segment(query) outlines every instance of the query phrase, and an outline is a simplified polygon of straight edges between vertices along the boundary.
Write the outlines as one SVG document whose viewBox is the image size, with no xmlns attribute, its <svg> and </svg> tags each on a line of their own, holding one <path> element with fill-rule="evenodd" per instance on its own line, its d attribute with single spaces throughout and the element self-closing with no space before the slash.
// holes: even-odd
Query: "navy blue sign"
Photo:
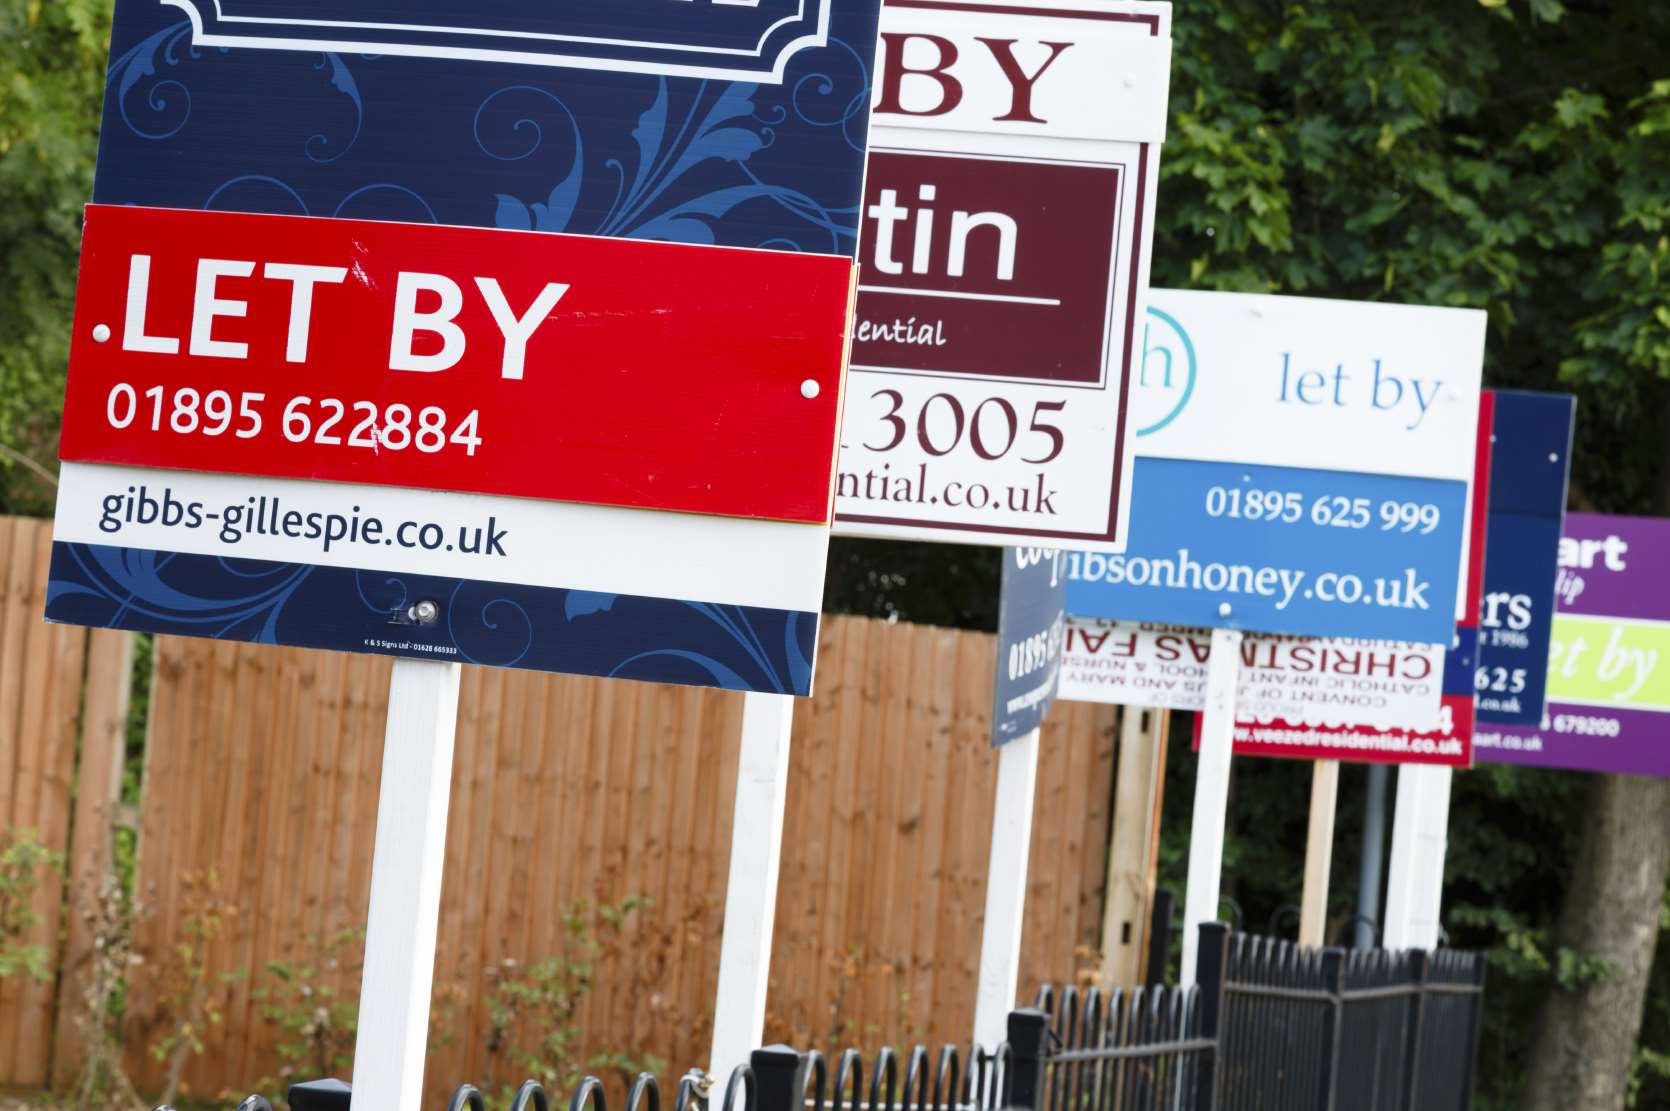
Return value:
<svg viewBox="0 0 1670 1111">
<path fill-rule="evenodd" d="M 1538 725 L 1544 712 L 1548 657 L 1555 605 L 1558 548 L 1563 528 L 1576 400 L 1568 395 L 1499 390 L 1495 391 L 1495 414 L 1484 588 L 1480 616 L 1479 664 L 1475 675 L 1479 721 L 1497 724 Z"/>
<path fill-rule="evenodd" d="M 227 559 L 96 545 L 55 543 L 48 603 L 51 619 L 70 623 L 434 660 L 781 693 L 807 693 L 811 687 L 817 623 L 815 614 L 359 569 Z M 432 619 L 424 620 L 414 606 L 428 600 L 438 607 Z"/>
<path fill-rule="evenodd" d="M 116 0 L 94 199 L 97 203 L 498 228 L 855 256 L 879 0 L 471 0 Z M 605 594 L 81 543 L 54 544 L 49 618 L 131 629 L 805 694 L 809 690 L 817 614 L 626 594 Z M 418 598 L 440 603 L 426 623 L 408 617 Z"/>
<path fill-rule="evenodd" d="M 450 48 L 433 56 L 394 56 L 388 45 L 347 44 L 325 49 L 253 49 L 208 45 L 180 9 L 157 0 L 118 0 L 94 197 L 99 203 L 440 223 L 854 255 L 861 193 L 877 0 L 855 0 L 821 13 L 828 43 L 784 53 L 782 78 L 688 77 L 661 58 L 602 70 L 505 63 Z M 452 5 L 458 12 L 511 12 L 562 27 L 552 9 L 584 8 L 623 32 L 653 26 L 694 41 L 714 37 L 692 29 L 781 16 L 772 0 L 756 8 L 693 0 L 643 0 L 556 4 L 501 0 L 495 4 Z M 362 6 L 268 0 L 248 6 L 267 14 Z M 252 23 L 259 42 L 293 24 Z"/>
<path fill-rule="evenodd" d="M 1466 485 L 1454 481 L 1286 467 L 1142 457 L 1136 461 L 1129 547 L 1123 555 L 1072 552 L 1068 556 L 1068 609 L 1076 617 L 1140 620 L 1321 636 L 1346 636 L 1449 644 L 1454 632 L 1459 550 L 1465 525 Z"/>
<path fill-rule="evenodd" d="M 1066 596 L 1065 553 L 1055 550 L 1025 547 L 1004 549 L 992 731 L 993 746 L 1000 746 L 1039 728 L 1057 692 L 1065 628 Z"/>
</svg>

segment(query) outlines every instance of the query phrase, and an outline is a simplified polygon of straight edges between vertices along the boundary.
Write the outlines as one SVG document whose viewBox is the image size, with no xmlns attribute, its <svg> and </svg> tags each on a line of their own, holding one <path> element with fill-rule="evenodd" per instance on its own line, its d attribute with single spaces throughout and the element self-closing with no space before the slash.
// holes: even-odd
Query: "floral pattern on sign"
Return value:
<svg viewBox="0 0 1670 1111">
<path fill-rule="evenodd" d="M 47 602 L 48 620 L 148 632 L 377 653 L 396 656 L 802 695 L 810 693 L 817 617 L 808 613 L 355 569 L 256 561 L 98 545 L 55 543 Z M 434 623 L 420 623 L 412 610 L 424 600 L 436 603 Z"/>
</svg>

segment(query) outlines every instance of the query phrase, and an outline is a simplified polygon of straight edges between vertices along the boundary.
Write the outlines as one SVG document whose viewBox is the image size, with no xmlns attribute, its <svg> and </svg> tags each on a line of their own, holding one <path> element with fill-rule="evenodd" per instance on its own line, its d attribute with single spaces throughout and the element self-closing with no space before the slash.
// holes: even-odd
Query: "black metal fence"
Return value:
<svg viewBox="0 0 1670 1111">
<path fill-rule="evenodd" d="M 884 1048 L 869 1061 L 850 1049 L 831 1062 L 818 1052 L 773 1045 L 760 1049 L 720 1087 L 697 1069 L 683 1076 L 668 1111 L 1213 1111 L 1465 1111 L 1470 1102 L 1481 1015 L 1485 964 L 1481 954 L 1441 950 L 1435 953 L 1314 949 L 1238 933 L 1214 922 L 1201 927 L 1197 985 L 1113 991 L 1044 988 L 1035 1007 L 1010 1013 L 1007 1041 L 994 1049 L 919 1046 L 905 1056 Z M 347 1085 L 325 1082 L 291 1089 L 290 1111 L 348 1111 Z M 664 1097 L 655 1077 L 645 1074 L 627 1088 L 621 1111 L 661 1111 Z M 610 1111 L 602 1082 L 588 1076 L 569 1100 L 569 1111 Z M 514 1096 L 508 1111 L 549 1111 L 550 1097 L 531 1080 Z M 466 1084 L 453 1095 L 447 1111 L 490 1111 L 484 1095 Z M 272 1111 L 261 1097 L 249 1097 L 238 1111 Z"/>
<path fill-rule="evenodd" d="M 1009 1046 L 1013 1062 L 1009 1106 L 1044 1111 L 1170 1111 L 1211 1106 L 1217 1046 L 1218 998 L 1192 986 L 1147 988 L 1103 993 L 1094 987 L 1082 994 L 1070 987 L 1057 994 L 1050 988 L 1040 991 L 1037 1008 L 1011 1013 L 1009 1020 Z"/>
<path fill-rule="evenodd" d="M 1303 948 L 1288 942 L 1231 933 L 1223 925 L 1211 924 L 1201 928 L 1201 977 L 1203 990 L 1222 991 L 1217 1108 L 1226 1111 L 1464 1111 L 1470 1103 L 1482 1006 L 1485 964 L 1482 954 L 1442 950 L 1435 952 Z M 1214 964 L 1222 973 L 1209 981 Z"/>
<path fill-rule="evenodd" d="M 1007 1095 L 1012 1067 L 1007 1044 L 989 1052 L 974 1044 L 965 1051 L 947 1044 L 934 1054 L 920 1044 L 902 1058 L 893 1048 L 883 1047 L 868 1064 L 858 1050 L 843 1051 L 832 1069 L 819 1051 L 802 1052 L 788 1046 L 773 1046 L 754 1051 L 749 1064 L 758 1081 L 759 1111 L 993 1111 L 1009 1105 Z"/>
</svg>

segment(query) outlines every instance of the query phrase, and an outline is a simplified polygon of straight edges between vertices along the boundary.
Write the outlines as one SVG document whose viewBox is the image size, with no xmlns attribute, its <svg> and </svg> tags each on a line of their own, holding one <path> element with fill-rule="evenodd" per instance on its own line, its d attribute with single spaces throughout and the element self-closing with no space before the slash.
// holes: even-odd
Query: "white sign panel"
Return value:
<svg viewBox="0 0 1670 1111">
<path fill-rule="evenodd" d="M 1352 725 L 1422 729 L 1437 728 L 1440 719 L 1444 650 L 1429 644 L 1249 634 L 1242 641 L 1236 708 L 1237 721 L 1267 723 L 1278 721 L 1321 727 Z M 1059 689 L 1061 699 L 1196 711 L 1205 710 L 1207 674 L 1212 642 L 1209 630 L 1139 622 L 1074 619 L 1069 621 Z"/>
<path fill-rule="evenodd" d="M 1141 333 L 1140 361 L 1130 395 L 1137 456 L 1305 468 L 1468 482 L 1472 481 L 1487 314 L 1477 310 L 1285 296 L 1154 289 Z"/>
<path fill-rule="evenodd" d="M 1131 475 L 1124 413 L 1144 317 L 1160 145 L 1164 136 L 1170 60 L 1170 4 L 1154 2 L 913 0 L 884 6 L 859 257 L 861 270 L 836 497 L 837 534 L 1025 546 L 1043 542 L 1111 553 L 1124 547 Z"/>
</svg>

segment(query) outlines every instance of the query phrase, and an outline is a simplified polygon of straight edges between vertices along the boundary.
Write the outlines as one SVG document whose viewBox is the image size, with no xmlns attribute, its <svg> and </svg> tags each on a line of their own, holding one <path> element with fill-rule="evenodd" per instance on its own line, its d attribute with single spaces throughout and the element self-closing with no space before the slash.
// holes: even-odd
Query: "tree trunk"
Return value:
<svg viewBox="0 0 1670 1111">
<path fill-rule="evenodd" d="M 1585 827 L 1572 882 L 1566 894 L 1559 927 L 1559 941 L 1582 955 L 1606 960 L 1610 974 L 1570 992 L 1556 987 L 1543 1005 L 1531 1054 L 1523 1111 L 1620 1111 L 1625 1105 L 1629 1072 L 1641 1026 L 1646 990 L 1651 973 L 1670 858 L 1670 780 L 1601 775 L 1591 789 Z M 1655 500 L 1659 512 L 1670 516 L 1670 386 L 1662 383 L 1655 392 L 1664 430 Z"/>
<path fill-rule="evenodd" d="M 1606 961 L 1609 973 L 1572 991 L 1555 988 L 1543 1007 L 1531 1058 L 1523 1111 L 1617 1111 L 1624 1107 L 1630 1065 L 1641 1025 L 1645 995 L 1659 930 L 1659 916 L 1670 859 L 1670 781 L 1630 776 L 1598 775 L 1590 794 L 1587 824 L 1560 923 L 1560 942 L 1583 956 Z"/>
</svg>

